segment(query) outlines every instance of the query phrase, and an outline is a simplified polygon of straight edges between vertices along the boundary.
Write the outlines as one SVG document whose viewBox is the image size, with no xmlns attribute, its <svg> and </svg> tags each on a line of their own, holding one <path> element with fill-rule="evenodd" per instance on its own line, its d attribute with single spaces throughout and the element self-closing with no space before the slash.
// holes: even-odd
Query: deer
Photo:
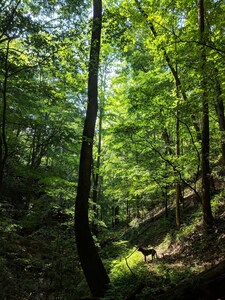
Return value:
<svg viewBox="0 0 225 300">
<path fill-rule="evenodd" d="M 146 257 L 150 255 L 152 255 L 152 262 L 153 260 L 153 259 L 158 258 L 157 253 L 155 249 L 146 249 L 141 247 L 137 249 L 139 250 L 137 251 L 139 251 L 144 255 L 144 259 L 146 263 Z"/>
</svg>

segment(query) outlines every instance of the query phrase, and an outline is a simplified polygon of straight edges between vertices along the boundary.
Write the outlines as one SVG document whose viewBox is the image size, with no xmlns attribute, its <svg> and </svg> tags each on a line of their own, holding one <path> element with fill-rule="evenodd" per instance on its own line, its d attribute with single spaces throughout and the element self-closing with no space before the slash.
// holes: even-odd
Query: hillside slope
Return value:
<svg viewBox="0 0 225 300">
<path fill-rule="evenodd" d="M 165 218 L 164 211 L 160 210 L 156 213 L 151 212 L 150 217 L 135 223 L 119 238 L 115 239 L 110 245 L 106 246 L 105 253 L 114 253 L 115 257 L 115 265 L 111 270 L 113 284 L 118 286 L 116 290 L 123 289 L 123 286 L 130 276 L 130 289 L 126 288 L 126 296 L 123 292 L 116 294 L 114 299 L 172 299 L 206 299 L 204 300 L 222 299 L 225 294 L 225 257 L 225 224 L 224 220 L 225 202 L 222 193 L 216 195 L 212 202 L 212 207 L 215 219 L 215 224 L 212 232 L 206 232 L 202 225 L 202 219 L 201 206 L 193 202 L 193 197 L 189 195 L 185 200 L 181 211 L 183 224 L 179 230 L 175 225 L 175 212 L 173 207 L 171 207 L 168 218 Z M 158 254 L 158 259 L 153 262 L 149 256 L 146 263 L 144 262 L 142 254 L 136 250 L 141 246 L 155 248 Z M 113 290 L 110 295 L 106 295 L 106 299 L 113 299 Z M 119 276 L 114 275 L 117 271 Z M 118 251 L 117 256 L 114 251 Z M 119 271 L 121 267 L 124 271 Z"/>
</svg>

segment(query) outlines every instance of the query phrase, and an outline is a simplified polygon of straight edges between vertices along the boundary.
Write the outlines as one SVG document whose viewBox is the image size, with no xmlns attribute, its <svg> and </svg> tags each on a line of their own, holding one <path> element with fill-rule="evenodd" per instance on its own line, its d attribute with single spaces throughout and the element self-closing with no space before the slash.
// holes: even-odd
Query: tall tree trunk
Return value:
<svg viewBox="0 0 225 300">
<path fill-rule="evenodd" d="M 131 219 L 130 216 L 130 207 L 128 198 L 127 197 L 126 204 L 126 215 L 127 227 L 129 227 L 130 219 Z"/>
<path fill-rule="evenodd" d="M 98 210 L 97 208 L 98 200 L 100 192 L 100 183 L 99 185 L 100 178 L 99 173 L 100 169 L 101 155 L 101 151 L 102 133 L 102 129 L 103 109 L 103 105 L 104 105 L 100 100 L 99 116 L 99 120 L 98 137 L 98 141 L 97 158 L 96 165 L 94 168 L 94 174 L 93 193 L 93 202 L 94 206 L 93 208 L 95 212 L 95 218 L 98 218 Z M 93 220 L 92 229 L 93 233 L 96 234 L 97 234 L 98 230 L 96 223 Z"/>
<path fill-rule="evenodd" d="M 206 40 L 205 33 L 204 0 L 198 0 L 198 11 L 199 33 L 199 41 L 201 46 L 200 51 L 200 63 L 201 83 L 201 87 L 202 93 L 201 97 L 202 101 L 202 145 L 201 149 L 202 155 L 202 197 L 203 217 L 203 221 L 204 225 L 208 228 L 212 227 L 213 223 L 213 218 L 211 209 L 210 196 L 210 176 L 209 153 L 210 149 L 209 132 L 209 116 L 208 97 L 207 93 L 206 68 L 207 59 L 206 58 L 206 49 L 205 44 Z"/>
<path fill-rule="evenodd" d="M 215 79 L 216 89 L 216 96 L 215 107 L 218 118 L 219 128 L 221 136 L 221 148 L 223 163 L 225 167 L 225 124 L 224 105 L 222 97 L 221 99 L 222 92 L 221 85 L 218 76 L 218 71 L 215 67 L 214 70 Z"/>
<path fill-rule="evenodd" d="M 166 128 L 164 128 L 163 135 L 164 141 L 165 139 L 166 149 L 165 154 L 168 155 L 168 154 L 172 155 L 173 152 L 172 151 L 170 137 Z M 161 187 L 165 200 L 165 215 L 167 219 L 168 217 L 168 211 L 169 213 L 168 206 L 168 184 L 166 184 L 165 187 L 165 191 Z M 165 178 L 167 178 L 168 174 L 167 175 L 167 171 L 168 165 L 167 167 L 167 162 L 165 162 Z M 159 184 L 157 181 L 156 182 Z"/>
<path fill-rule="evenodd" d="M 96 248 L 90 230 L 88 216 L 88 200 L 90 192 L 91 182 L 92 160 L 93 140 L 94 136 L 98 105 L 98 77 L 99 59 L 101 34 L 102 16 L 102 4 L 101 0 L 93 0 L 93 20 L 91 44 L 89 64 L 88 91 L 88 101 L 83 133 L 83 138 L 81 150 L 80 161 L 78 185 L 77 192 L 75 210 L 75 234 L 78 253 L 83 271 L 90 289 L 93 296 L 98 297 L 102 297 L 104 294 L 109 282 L 109 278 L 104 267 Z"/>
<path fill-rule="evenodd" d="M 180 213 L 180 209 L 181 191 L 181 186 L 179 182 L 177 182 L 176 187 L 176 223 L 177 227 L 180 227 L 181 223 Z M 176 125 L 176 155 L 178 159 L 180 156 L 180 126 L 179 109 L 179 100 L 178 98 L 177 105 L 177 112 Z M 179 98 L 179 93 L 177 89 L 177 95 Z"/>
<path fill-rule="evenodd" d="M 8 67 L 8 62 L 9 50 L 10 40 L 8 40 L 7 43 L 6 51 L 4 69 L 4 73 L 3 92 L 3 104 L 1 128 L 0 137 L 0 194 L 2 193 L 3 183 L 4 170 L 6 161 L 8 156 L 8 147 L 6 137 L 6 119 L 7 99 L 7 89 L 9 72 Z"/>
<path fill-rule="evenodd" d="M 177 103 L 176 112 L 176 156 L 178 160 L 180 156 L 180 97 L 181 99 L 180 94 L 182 94 L 182 90 L 181 83 L 179 80 L 175 80 L 176 88 Z M 182 196 L 181 195 L 181 186 L 179 182 L 177 182 L 176 187 L 176 223 L 177 227 L 180 227 L 181 223 L 180 208 L 180 204 Z M 175 69 L 175 71 L 174 69 L 177 79 L 179 79 L 178 72 L 177 63 Z M 176 44 L 175 42 L 175 46 L 176 48 Z"/>
<path fill-rule="evenodd" d="M 164 196 L 165 200 L 165 217 L 168 218 L 168 194 L 167 189 L 168 191 L 167 185 L 165 188 L 165 192 Z"/>
</svg>

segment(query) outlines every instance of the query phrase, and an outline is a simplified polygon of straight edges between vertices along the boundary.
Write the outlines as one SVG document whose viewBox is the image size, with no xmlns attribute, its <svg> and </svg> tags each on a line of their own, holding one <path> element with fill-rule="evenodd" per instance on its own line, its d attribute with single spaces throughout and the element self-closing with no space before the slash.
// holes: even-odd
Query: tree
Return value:
<svg viewBox="0 0 225 300">
<path fill-rule="evenodd" d="M 221 138 L 221 150 L 223 162 L 223 163 L 225 167 L 225 142 L 224 138 L 225 132 L 225 123 L 224 106 L 222 94 L 222 90 L 220 81 L 218 77 L 218 69 L 216 68 L 214 68 L 215 82 L 215 94 L 216 92 L 215 101 L 215 108 L 218 118 L 219 127 Z"/>
<path fill-rule="evenodd" d="M 89 63 L 88 90 L 88 99 L 86 115 L 84 126 L 80 158 L 79 176 L 75 209 L 75 232 L 77 248 L 82 268 L 91 291 L 92 295 L 98 297 L 103 296 L 109 282 L 109 278 L 104 267 L 96 248 L 90 230 L 88 216 L 88 200 L 90 192 L 91 182 L 92 161 L 93 143 L 98 105 L 98 79 L 99 59 L 102 21 L 102 4 L 101 0 L 93 0 L 93 19 L 91 43 Z"/>
<path fill-rule="evenodd" d="M 8 64 L 9 64 L 8 60 L 9 54 L 9 45 L 10 41 L 8 40 L 7 42 L 5 58 L 4 65 L 4 76 L 2 94 L 3 103 L 2 116 L 2 123 L 0 127 L 1 128 L 0 139 L 0 194 L 2 193 L 3 175 L 6 162 L 8 154 L 8 148 L 6 136 L 6 120 L 7 100 L 7 92 L 8 84 L 9 68 Z"/>
<path fill-rule="evenodd" d="M 210 192 L 210 176 L 209 153 L 210 149 L 209 144 L 209 107 L 207 90 L 206 69 L 207 58 L 206 55 L 206 41 L 205 18 L 205 13 L 204 0 L 198 0 L 198 11 L 199 31 L 200 53 L 200 62 L 201 84 L 201 90 L 202 112 L 202 143 L 201 147 L 202 161 L 202 196 L 203 218 L 203 222 L 206 227 L 212 227 L 213 223 L 213 218 L 211 209 L 210 198 L 211 197 Z"/>
</svg>

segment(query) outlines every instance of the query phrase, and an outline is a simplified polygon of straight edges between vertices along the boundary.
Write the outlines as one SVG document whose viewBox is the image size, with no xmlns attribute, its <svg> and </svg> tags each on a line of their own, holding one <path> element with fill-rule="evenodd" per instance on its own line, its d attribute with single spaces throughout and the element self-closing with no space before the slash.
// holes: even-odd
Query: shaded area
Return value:
<svg viewBox="0 0 225 300">
<path fill-rule="evenodd" d="M 191 299 L 196 300 L 203 300 L 225 299 L 225 283 L 224 285 L 225 279 L 225 263 L 224 261 L 210 269 L 205 271 L 194 277 L 190 280 L 182 283 L 174 288 L 169 292 L 165 294 L 153 299 L 157 300 L 187 300 Z M 154 298 L 147 298 L 150 299 Z"/>
</svg>

